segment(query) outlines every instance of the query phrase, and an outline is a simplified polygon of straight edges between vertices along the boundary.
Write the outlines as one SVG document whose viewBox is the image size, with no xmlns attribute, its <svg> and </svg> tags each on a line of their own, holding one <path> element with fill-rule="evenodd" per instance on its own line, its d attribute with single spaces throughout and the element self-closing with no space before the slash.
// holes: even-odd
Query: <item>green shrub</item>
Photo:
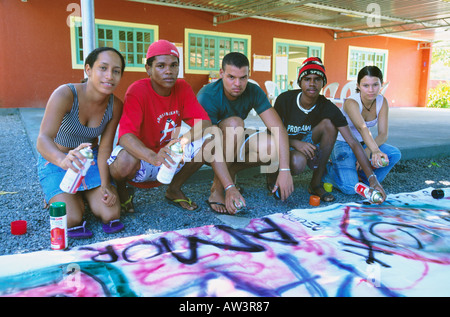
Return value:
<svg viewBox="0 0 450 317">
<path fill-rule="evenodd" d="M 436 108 L 450 108 L 450 83 L 448 82 L 441 82 L 433 89 L 429 89 L 428 102 L 427 107 Z"/>
</svg>

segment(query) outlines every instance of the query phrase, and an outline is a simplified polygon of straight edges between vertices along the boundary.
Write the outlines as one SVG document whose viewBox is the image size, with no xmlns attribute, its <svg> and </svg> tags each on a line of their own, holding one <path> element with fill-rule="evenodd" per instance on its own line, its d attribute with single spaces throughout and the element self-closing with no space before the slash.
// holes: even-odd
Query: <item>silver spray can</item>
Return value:
<svg viewBox="0 0 450 317">
<path fill-rule="evenodd" d="M 244 204 L 241 199 L 240 201 L 239 199 L 239 203 L 236 203 L 234 200 L 233 203 L 236 208 L 236 213 L 237 213 L 243 210 L 244 208 Z"/>
<path fill-rule="evenodd" d="M 373 203 L 378 203 L 382 202 L 383 198 L 381 193 L 377 190 L 373 189 L 371 194 L 370 191 L 370 187 L 367 185 L 363 183 L 357 183 L 355 186 L 355 192 L 368 199 Z"/>
<path fill-rule="evenodd" d="M 169 163 L 170 167 L 165 166 L 167 165 L 162 164 L 158 173 L 157 178 L 158 181 L 163 184 L 170 184 L 175 174 L 177 168 L 182 158 L 183 154 L 183 150 L 181 145 L 180 142 L 178 142 L 173 144 L 169 147 L 173 154 L 171 155 L 170 155 L 173 161 L 174 161 L 174 165 Z"/>
<path fill-rule="evenodd" d="M 386 167 L 388 164 L 383 156 L 381 159 L 381 164 L 379 164 L 372 161 L 374 160 L 370 160 L 371 164 L 373 168 L 377 168 Z"/>
<path fill-rule="evenodd" d="M 67 193 L 71 193 L 72 194 L 76 193 L 94 159 L 93 152 L 88 146 L 80 150 L 80 152 L 87 160 L 83 163 L 83 167 L 76 172 L 69 168 L 60 184 L 60 189 Z M 71 163 L 77 168 L 78 170 L 78 166 L 74 163 Z"/>
</svg>

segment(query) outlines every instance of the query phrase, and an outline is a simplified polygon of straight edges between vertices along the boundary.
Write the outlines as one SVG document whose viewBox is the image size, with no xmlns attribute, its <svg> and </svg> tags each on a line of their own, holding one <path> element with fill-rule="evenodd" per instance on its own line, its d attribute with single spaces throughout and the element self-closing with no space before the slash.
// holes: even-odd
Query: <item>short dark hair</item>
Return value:
<svg viewBox="0 0 450 317">
<path fill-rule="evenodd" d="M 114 52 L 120 57 L 122 65 L 121 68 L 121 74 L 123 74 L 125 67 L 125 61 L 123 56 L 120 52 L 115 49 L 111 47 L 101 47 L 94 49 L 87 57 L 85 61 L 85 66 L 88 65 L 92 68 L 94 64 L 97 60 L 100 53 L 107 51 L 112 51 Z"/>
<path fill-rule="evenodd" d="M 226 69 L 225 68 L 226 65 L 230 65 L 234 66 L 238 68 L 241 68 L 246 66 L 249 67 L 249 61 L 247 57 L 243 54 L 238 52 L 231 52 L 224 56 L 224 57 L 222 61 L 222 69 Z"/>
<path fill-rule="evenodd" d="M 380 79 L 381 84 L 383 84 L 383 75 L 381 70 L 376 66 L 365 66 L 358 72 L 357 82 L 359 86 L 361 80 L 366 76 L 377 77 Z M 356 88 L 356 92 L 360 92 L 358 88 Z"/>
</svg>

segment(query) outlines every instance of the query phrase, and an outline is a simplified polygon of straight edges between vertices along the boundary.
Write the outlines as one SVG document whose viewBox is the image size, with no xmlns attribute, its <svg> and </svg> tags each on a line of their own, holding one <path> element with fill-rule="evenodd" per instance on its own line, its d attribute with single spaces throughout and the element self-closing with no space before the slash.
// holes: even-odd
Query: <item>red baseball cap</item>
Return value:
<svg viewBox="0 0 450 317">
<path fill-rule="evenodd" d="M 147 52 L 146 58 L 148 59 L 155 56 L 162 55 L 171 55 L 176 57 L 179 58 L 179 53 L 175 45 L 170 42 L 166 40 L 158 40 L 150 45 Z"/>
</svg>

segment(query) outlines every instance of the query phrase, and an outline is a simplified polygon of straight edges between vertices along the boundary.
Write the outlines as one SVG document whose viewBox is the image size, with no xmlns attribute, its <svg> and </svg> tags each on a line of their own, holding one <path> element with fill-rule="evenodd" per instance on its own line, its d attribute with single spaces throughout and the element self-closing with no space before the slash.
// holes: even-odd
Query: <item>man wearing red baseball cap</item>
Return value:
<svg viewBox="0 0 450 317">
<path fill-rule="evenodd" d="M 152 183 L 154 187 L 160 184 L 156 182 L 156 177 L 162 164 L 169 166 L 168 162 L 173 163 L 170 146 L 179 141 L 184 150 L 183 158 L 172 181 L 168 186 L 165 197 L 169 203 L 186 210 L 198 210 L 199 206 L 186 197 L 180 188 L 185 181 L 203 165 L 204 161 L 202 149 L 208 141 L 203 136 L 203 131 L 212 125 L 206 112 L 199 103 L 189 84 L 184 79 L 177 79 L 179 68 L 179 53 L 175 45 L 165 40 L 159 40 L 150 45 L 146 56 L 147 60 L 145 68 L 149 78 L 142 79 L 135 82 L 129 87 L 125 95 L 123 112 L 119 125 L 119 144 L 113 151 L 108 162 L 111 174 L 118 184 L 118 190 L 123 209 L 133 212 L 132 198 L 128 193 L 124 182 L 129 181 L 138 185 Z M 222 177 L 223 183 L 232 183 L 231 177 L 226 174 L 226 166 L 222 158 L 222 163 L 211 162 L 212 168 L 217 168 Z M 229 197 L 228 205 L 232 206 L 234 201 L 244 200 L 237 190 Z M 186 123 L 191 129 L 181 136 L 180 131 L 182 122 Z M 225 169 L 225 174 L 221 173 Z"/>
<path fill-rule="evenodd" d="M 322 178 L 326 170 L 326 165 L 336 140 L 338 131 L 340 132 L 350 146 L 368 179 L 370 183 L 370 187 L 379 190 L 383 196 L 383 202 L 386 197 L 385 192 L 373 174 L 370 163 L 361 145 L 353 135 L 344 116 L 338 107 L 322 95 L 320 95 L 320 91 L 326 85 L 327 79 L 324 65 L 319 57 L 311 57 L 306 59 L 299 70 L 298 83 L 300 90 L 291 90 L 280 94 L 276 100 L 274 107 L 283 121 L 288 133 L 291 150 L 290 168 L 293 175 L 297 175 L 303 172 L 307 166 L 314 171 L 308 190 L 310 194 L 318 195 L 322 201 L 330 202 L 336 200 L 333 195 L 325 191 L 321 183 Z M 276 175 L 271 175 L 268 180 L 273 179 Z"/>
</svg>

